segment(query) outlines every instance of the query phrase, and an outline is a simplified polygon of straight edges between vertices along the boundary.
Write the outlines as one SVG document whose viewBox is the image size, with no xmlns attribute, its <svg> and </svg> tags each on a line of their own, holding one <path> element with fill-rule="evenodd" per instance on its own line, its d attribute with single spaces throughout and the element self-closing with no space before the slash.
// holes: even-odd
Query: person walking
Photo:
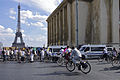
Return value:
<svg viewBox="0 0 120 80">
<path fill-rule="evenodd" d="M 31 64 L 34 60 L 34 51 L 32 47 L 30 50 L 30 54 L 31 62 L 30 60 Z"/>
<path fill-rule="evenodd" d="M 37 53 L 39 57 L 39 61 L 41 61 L 41 55 L 39 47 L 37 50 Z"/>
<path fill-rule="evenodd" d="M 41 60 L 43 63 L 44 59 L 45 52 L 42 47 L 41 52 Z"/>
<path fill-rule="evenodd" d="M 4 47 L 2 51 L 3 58 L 3 62 L 6 61 L 6 55 Z"/>
<path fill-rule="evenodd" d="M 19 47 L 18 51 L 17 60 L 18 58 L 18 63 L 21 63 L 20 56 L 21 58 L 21 49 Z"/>
<path fill-rule="evenodd" d="M 11 47 L 10 52 L 10 60 L 13 60 L 13 49 Z"/>
<path fill-rule="evenodd" d="M 15 61 L 17 61 L 17 55 L 18 51 L 17 48 L 15 48 L 14 53 Z"/>
<path fill-rule="evenodd" d="M 8 62 L 10 58 L 9 59 L 10 55 L 10 49 L 6 49 L 5 51 L 6 53 L 6 58 Z"/>
<path fill-rule="evenodd" d="M 24 62 L 25 60 L 25 51 L 23 49 L 21 52 L 21 61 Z"/>
</svg>

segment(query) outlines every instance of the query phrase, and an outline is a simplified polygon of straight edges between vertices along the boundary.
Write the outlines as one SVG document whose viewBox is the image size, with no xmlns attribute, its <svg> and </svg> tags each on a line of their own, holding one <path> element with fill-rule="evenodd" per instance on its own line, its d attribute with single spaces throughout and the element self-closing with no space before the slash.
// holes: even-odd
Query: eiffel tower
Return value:
<svg viewBox="0 0 120 80">
<path fill-rule="evenodd" d="M 20 3 L 18 6 L 18 17 L 17 28 L 15 36 L 15 39 L 13 43 L 12 42 L 12 47 L 16 47 L 21 48 L 25 47 L 25 42 L 24 44 L 21 31 L 20 24 Z M 20 43 L 17 43 L 18 38 L 20 38 Z"/>
</svg>

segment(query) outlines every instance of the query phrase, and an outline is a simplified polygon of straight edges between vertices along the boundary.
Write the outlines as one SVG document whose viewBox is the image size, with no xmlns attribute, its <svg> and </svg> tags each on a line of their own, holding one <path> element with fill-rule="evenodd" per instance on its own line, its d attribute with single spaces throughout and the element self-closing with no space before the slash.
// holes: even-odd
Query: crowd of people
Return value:
<svg viewBox="0 0 120 80">
<path fill-rule="evenodd" d="M 16 49 L 10 48 L 9 49 L 3 48 L 2 50 L 2 54 L 1 54 L 3 61 L 3 62 L 8 61 L 16 61 L 20 63 L 23 62 L 31 62 L 31 63 L 35 61 L 39 61 L 44 62 L 45 59 L 52 61 L 57 61 L 56 57 L 57 59 L 58 57 L 53 56 L 56 55 L 65 56 L 65 57 L 68 61 L 70 57 L 74 59 L 73 60 L 75 63 L 75 60 L 79 58 L 80 56 L 81 58 L 81 54 L 80 51 L 76 48 L 72 47 L 71 49 L 68 45 L 66 48 L 63 48 L 61 47 L 60 51 L 57 53 L 56 54 L 51 52 L 51 49 L 47 48 L 43 48 L 45 47 L 38 49 L 36 49 L 32 47 L 28 48 L 14 48 Z M 77 56 L 75 57 L 73 58 L 73 56 Z"/>
<path fill-rule="evenodd" d="M 15 60 L 13 61 L 24 62 L 33 62 L 37 60 L 42 61 L 43 61 L 44 58 L 47 53 L 45 48 L 44 47 L 40 49 L 36 49 L 32 47 L 28 48 L 14 48 L 16 49 L 8 48 L 10 49 L 3 48 L 2 50 L 2 54 L 1 55 L 4 63 L 4 61 L 12 61 Z"/>
<path fill-rule="evenodd" d="M 2 55 L 1 53 L 2 59 L 3 62 L 8 61 L 16 61 L 20 63 L 23 62 L 31 62 L 31 63 L 35 61 L 45 62 L 43 61 L 48 60 L 53 62 L 57 61 L 58 57 L 58 56 L 57 57 L 53 55 L 59 55 L 60 55 L 59 57 L 65 57 L 66 60 L 70 60 L 71 59 L 75 64 L 76 62 L 76 61 L 81 59 L 82 57 L 82 55 L 80 51 L 79 52 L 79 48 L 73 47 L 70 48 L 68 45 L 66 48 L 61 47 L 61 50 L 60 48 L 59 52 L 56 53 L 52 52 L 52 50 L 48 48 L 42 47 L 44 48 L 39 48 L 41 49 L 31 47 L 27 48 L 13 48 L 15 49 L 11 48 L 7 49 L 8 48 L 3 48 L 2 51 Z M 103 51 L 103 56 L 107 61 L 110 55 L 111 55 L 115 58 L 119 58 L 120 60 L 120 51 L 117 51 L 114 47 L 113 50 L 110 52 L 109 53 L 106 47 Z"/>
</svg>

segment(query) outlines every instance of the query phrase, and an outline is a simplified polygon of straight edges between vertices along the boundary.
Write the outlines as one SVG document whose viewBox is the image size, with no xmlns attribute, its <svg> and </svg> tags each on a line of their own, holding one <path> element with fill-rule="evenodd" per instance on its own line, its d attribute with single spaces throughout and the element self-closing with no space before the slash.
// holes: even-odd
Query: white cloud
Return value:
<svg viewBox="0 0 120 80">
<path fill-rule="evenodd" d="M 22 10 L 21 13 L 21 19 L 24 20 L 29 19 L 33 17 L 33 15 L 32 11 L 28 10 L 24 11 L 26 10 Z"/>
<path fill-rule="evenodd" d="M 29 10 L 22 10 L 21 13 L 21 23 L 26 25 L 29 26 L 43 27 L 45 22 L 46 22 L 46 20 L 48 16 L 44 15 L 41 15 L 36 12 L 36 14 L 33 14 L 33 12 Z M 10 17 L 10 18 L 15 20 L 15 17 L 13 15 L 8 17 Z M 12 12 L 13 14 L 13 11 L 11 11 Z M 12 7 L 11 9 L 13 9 Z M 14 13 L 15 13 L 16 12 L 14 12 Z M 30 21 L 32 22 L 29 22 Z"/>
<path fill-rule="evenodd" d="M 0 30 L 4 30 L 4 28 L 1 24 L 0 26 Z"/>
<path fill-rule="evenodd" d="M 16 20 L 15 16 L 10 16 L 8 17 L 14 20 Z"/>
<path fill-rule="evenodd" d="M 14 10 L 14 8 L 10 8 L 9 12 L 11 13 L 9 14 L 15 15 L 16 13 Z"/>
<path fill-rule="evenodd" d="M 37 23 L 31 23 L 31 26 L 43 27 L 44 25 L 44 24 L 40 22 L 35 22 Z"/>
<path fill-rule="evenodd" d="M 37 14 L 39 13 L 33 14 L 33 12 L 29 10 L 24 11 L 26 10 L 22 10 L 21 13 L 21 22 L 22 24 L 26 24 L 28 26 L 34 26 L 39 27 L 43 27 L 45 22 L 47 22 L 44 20 L 46 20 L 48 16 Z M 31 20 L 31 22 L 28 21 Z"/>
<path fill-rule="evenodd" d="M 21 30 L 22 33 L 24 33 L 24 30 Z"/>
<path fill-rule="evenodd" d="M 47 27 L 43 27 L 43 28 L 40 29 L 43 30 L 47 32 Z"/>
<path fill-rule="evenodd" d="M 6 32 L 11 33 L 13 33 L 13 30 L 11 28 L 7 28 L 6 31 Z"/>
<path fill-rule="evenodd" d="M 57 4 L 61 4 L 59 3 L 63 1 L 64 0 L 46 0 L 48 1 L 44 0 L 21 0 L 20 2 L 31 7 L 34 7 L 45 11 L 49 13 L 50 13 L 59 5 Z M 20 0 L 13 0 L 18 2 Z"/>
<path fill-rule="evenodd" d="M 5 28 L 4 26 L 0 25 L 0 36 L 4 36 L 2 35 L 7 36 L 13 36 L 14 34 L 12 29 L 10 28 Z"/>
<path fill-rule="evenodd" d="M 47 36 L 45 36 L 40 34 L 35 36 L 29 35 L 28 35 L 24 37 L 24 42 L 25 40 L 26 45 L 30 46 L 39 47 L 45 45 L 43 44 L 47 44 Z"/>
</svg>

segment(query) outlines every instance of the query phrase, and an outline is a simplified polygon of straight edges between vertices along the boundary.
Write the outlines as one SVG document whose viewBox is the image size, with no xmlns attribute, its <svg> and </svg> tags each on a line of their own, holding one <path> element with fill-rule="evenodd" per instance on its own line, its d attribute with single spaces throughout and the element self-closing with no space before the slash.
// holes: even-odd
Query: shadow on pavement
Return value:
<svg viewBox="0 0 120 80">
<path fill-rule="evenodd" d="M 119 71 L 115 73 L 120 73 L 120 71 Z"/>
<path fill-rule="evenodd" d="M 120 68 L 119 66 L 116 66 L 114 67 L 105 68 L 102 70 L 99 71 L 108 71 L 115 70 L 119 70 Z"/>
<path fill-rule="evenodd" d="M 99 62 L 95 65 L 103 65 L 108 64 L 110 63 L 104 62 Z"/>
<path fill-rule="evenodd" d="M 61 66 L 55 65 L 57 66 L 48 66 L 36 67 L 34 68 L 55 68 L 60 67 L 64 67 L 66 66 Z"/>
<path fill-rule="evenodd" d="M 51 73 L 41 74 L 32 74 L 35 76 L 56 76 L 54 75 L 58 76 L 56 75 L 63 76 L 77 76 L 81 74 L 80 72 L 55 72 Z"/>
</svg>

